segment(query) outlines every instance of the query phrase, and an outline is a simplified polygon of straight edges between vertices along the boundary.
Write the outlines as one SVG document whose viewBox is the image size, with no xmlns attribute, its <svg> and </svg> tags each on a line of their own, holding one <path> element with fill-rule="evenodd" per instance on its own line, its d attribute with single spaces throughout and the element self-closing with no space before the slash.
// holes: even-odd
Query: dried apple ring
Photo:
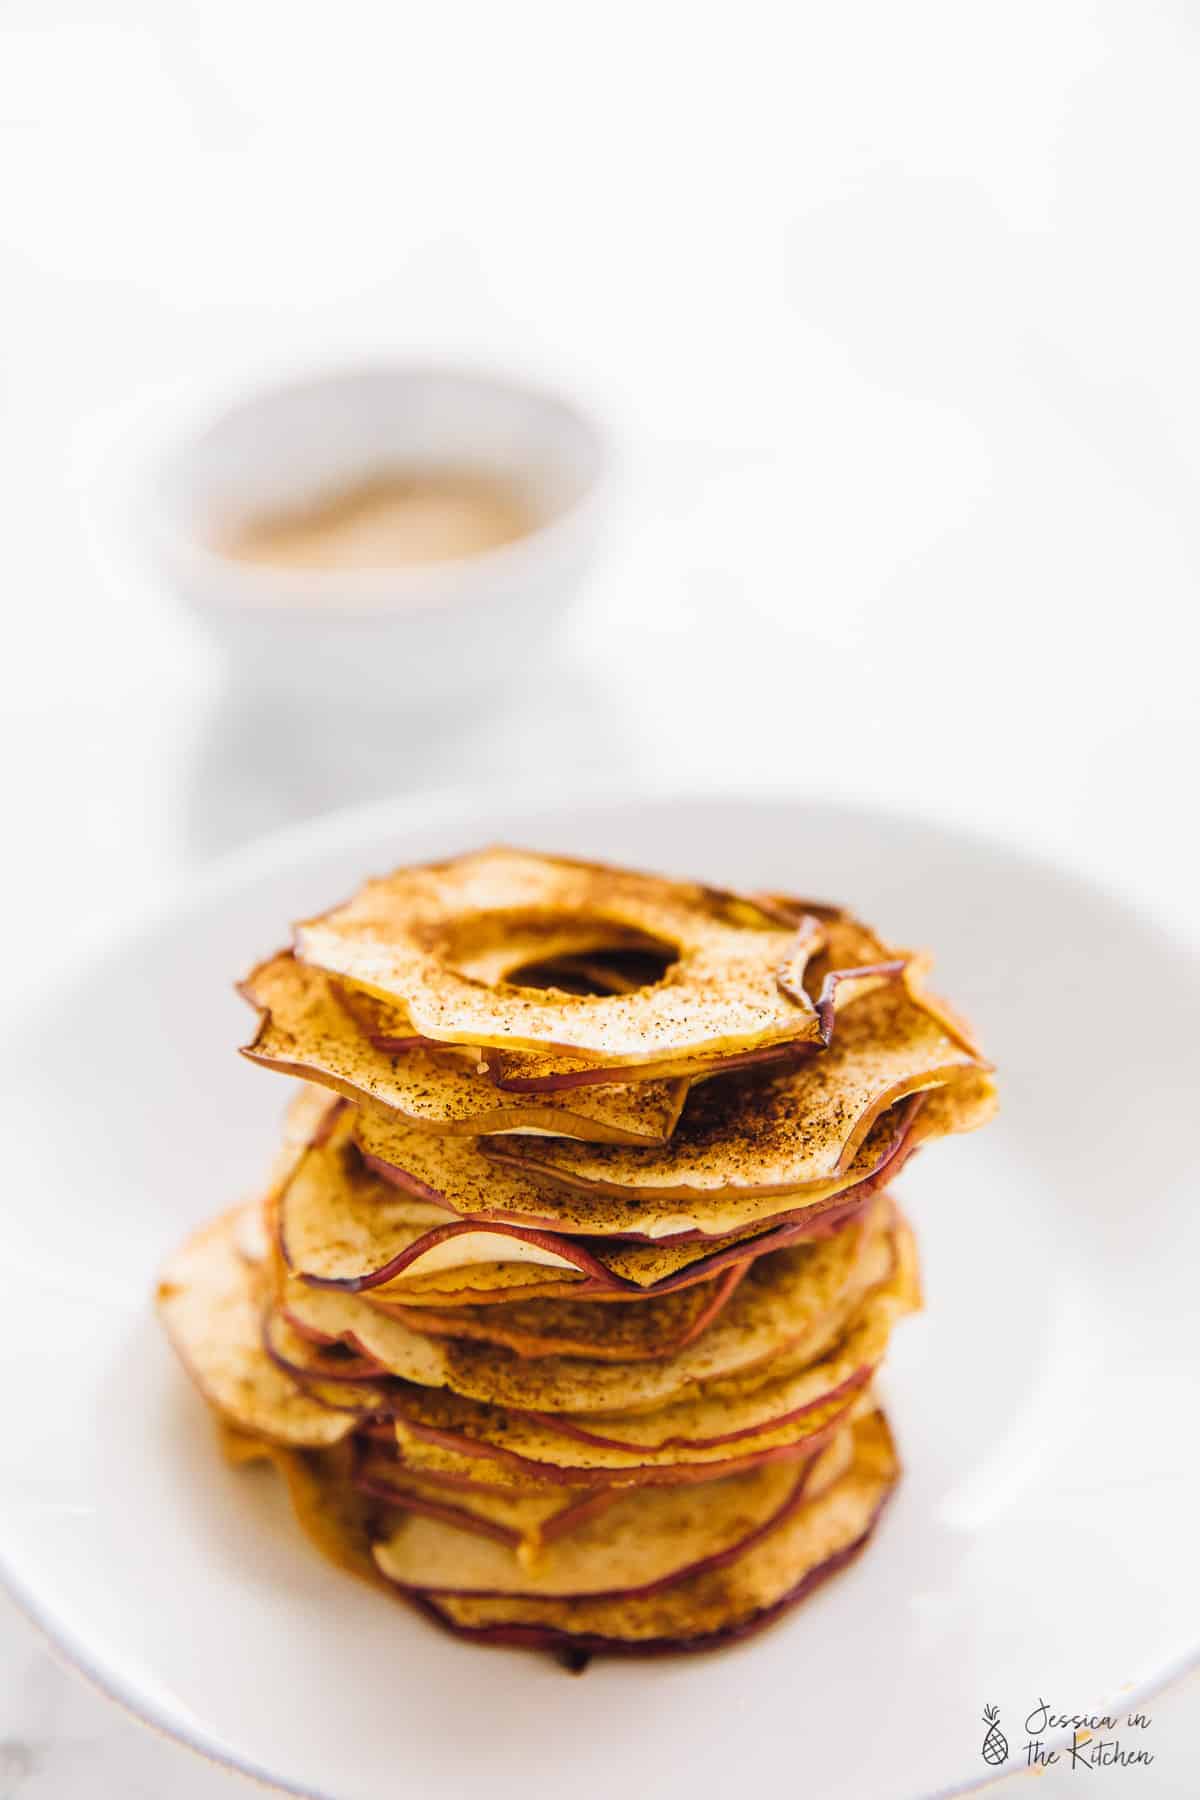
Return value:
<svg viewBox="0 0 1200 1800">
<path fill-rule="evenodd" d="M 792 929 L 761 911 L 753 902 L 699 885 L 497 848 L 441 864 L 404 869 L 366 884 L 349 903 L 296 927 L 296 956 L 403 1009 L 417 1034 L 443 1042 L 512 1048 L 566 1050 L 595 1065 L 633 1067 L 675 1056 L 747 1051 L 781 1043 L 820 1043 L 821 1023 L 803 984 L 805 963 L 822 942 L 822 926 L 811 919 Z M 656 985 L 629 993 L 580 995 L 487 984 L 462 969 L 484 940 L 511 932 L 527 940 L 538 923 L 553 938 L 557 924 L 595 927 L 597 943 L 611 942 L 614 930 L 674 949 L 679 958 Z"/>
<path fill-rule="evenodd" d="M 259 1027 L 242 1053 L 252 1062 L 291 1074 L 365 1104 L 375 1105 L 429 1132 L 471 1136 L 532 1131 L 633 1145 L 665 1142 L 674 1126 L 688 1086 L 685 1079 L 600 1084 L 578 1094 L 503 1094 L 472 1066 L 463 1066 L 460 1052 L 440 1048 L 432 1055 L 399 1039 L 377 1039 L 363 1032 L 354 1004 L 348 1009 L 327 976 L 283 953 L 258 966 L 241 985 L 240 992 L 260 1013 Z"/>
<path fill-rule="evenodd" d="M 940 1010 L 931 1010 L 901 982 L 885 982 L 855 1003 L 841 1020 L 825 1054 L 781 1071 L 751 1072 L 693 1086 L 669 1144 L 651 1148 L 573 1144 L 550 1138 L 484 1146 L 488 1156 L 535 1178 L 579 1192 L 625 1198 L 643 1216 L 652 1207 L 660 1220 L 668 1217 L 664 1202 L 677 1201 L 685 1225 L 703 1196 L 719 1195 L 727 1205 L 756 1197 L 818 1191 L 816 1185 L 843 1179 L 877 1121 L 907 1097 L 942 1087 L 961 1097 L 966 1130 L 986 1119 L 993 1096 L 985 1065 L 944 1028 Z"/>
<path fill-rule="evenodd" d="M 229 1427 L 275 1443 L 319 1447 L 342 1439 L 352 1428 L 353 1420 L 327 1409 L 282 1374 L 262 1351 L 261 1310 L 265 1296 L 263 1272 L 239 1255 L 238 1240 L 243 1209 L 236 1208 L 201 1228 L 177 1250 L 164 1270 L 155 1297 L 166 1331 L 183 1365 L 210 1406 Z"/>
<path fill-rule="evenodd" d="M 773 894 L 752 896 L 753 903 L 781 922 L 798 928 L 807 917 L 821 920 L 824 941 L 804 968 L 803 985 L 816 1010 L 824 1043 L 830 1041 L 838 1012 L 893 980 L 915 981 L 923 968 L 922 960 L 888 946 L 871 929 L 847 913 L 819 903 L 806 903 Z M 509 1092 L 548 1093 L 582 1086 L 606 1077 L 606 1070 L 580 1058 L 545 1051 L 535 1054 L 492 1049 L 485 1052 L 487 1072 L 496 1085 Z M 791 1053 L 788 1044 L 734 1054 L 684 1058 L 666 1056 L 640 1068 L 641 1077 L 665 1078 L 685 1074 L 693 1077 L 786 1059 Z M 601 952 L 599 974 L 630 959 L 632 953 Z M 633 958 L 634 968 L 646 959 Z"/>
</svg>

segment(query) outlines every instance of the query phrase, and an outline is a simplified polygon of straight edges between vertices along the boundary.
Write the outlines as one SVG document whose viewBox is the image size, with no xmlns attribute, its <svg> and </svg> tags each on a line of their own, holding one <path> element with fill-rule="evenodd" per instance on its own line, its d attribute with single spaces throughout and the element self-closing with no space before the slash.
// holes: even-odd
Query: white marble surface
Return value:
<svg viewBox="0 0 1200 1800">
<path fill-rule="evenodd" d="M 1200 272 L 1193 241 L 1198 23 L 1185 6 L 1083 5 L 745 6 L 719 19 L 679 5 L 583 13 L 522 0 L 498 10 L 463 0 L 421 13 L 349 4 L 317 22 L 281 6 L 11 3 L 0 22 L 0 131 L 6 175 L 0 244 L 4 638 L 0 743 L 10 875 L 0 906 L 15 944 L 9 1001 L 222 847 L 285 818 L 399 787 L 468 780 L 510 789 L 618 787 L 648 767 L 687 786 L 734 778 L 872 798 L 968 823 L 1074 862 L 1195 938 L 1200 419 Z M 390 721 L 264 717 L 140 570 L 129 519 L 145 445 L 210 395 L 263 370 L 381 350 L 481 356 L 561 378 L 610 418 L 624 453 L 624 483 L 607 548 L 550 679 L 415 729 L 402 680 Z M 0 1612 L 2 1800 L 232 1794 L 234 1779 L 153 1738 L 54 1666 L 27 1625 Z M 1096 1776 L 1135 1793 L 1200 1792 L 1200 1708 L 1194 1683 L 1156 1706 L 1156 1765 Z M 1073 1792 L 1056 1771 L 1038 1793 Z"/>
</svg>

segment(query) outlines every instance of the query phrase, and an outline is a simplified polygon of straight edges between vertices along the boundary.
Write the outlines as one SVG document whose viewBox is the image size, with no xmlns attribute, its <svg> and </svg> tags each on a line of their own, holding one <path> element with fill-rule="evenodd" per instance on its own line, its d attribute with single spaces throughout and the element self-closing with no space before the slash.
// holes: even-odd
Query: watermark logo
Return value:
<svg viewBox="0 0 1200 1800">
<path fill-rule="evenodd" d="M 1022 1747 L 1027 1767 L 1044 1768 L 1062 1764 L 1074 1771 L 1147 1766 L 1155 1761 L 1154 1753 L 1137 1739 L 1137 1734 L 1149 1731 L 1153 1715 L 1138 1709 L 1124 1715 L 1056 1713 L 1040 1696 L 1038 1703 L 1024 1721 L 1028 1740 Z M 1070 1742 L 1057 1749 L 1047 1748 L 1045 1735 L 1070 1730 Z"/>
<path fill-rule="evenodd" d="M 992 1766 L 999 1766 L 1007 1760 L 1009 1752 L 1007 1739 L 1000 1727 L 998 1709 L 993 1705 L 987 1705 L 982 1716 L 988 1728 L 982 1743 L 981 1754 L 984 1762 Z"/>
<path fill-rule="evenodd" d="M 1143 1735 L 1152 1728 L 1152 1715 L 1139 1709 L 1121 1715 L 1058 1712 L 1041 1697 L 1023 1722 L 1027 1740 L 1016 1748 L 1015 1759 L 1031 1769 L 1061 1766 L 1072 1771 L 1145 1767 L 1156 1760 Z M 980 1751 L 983 1762 L 996 1769 L 1010 1760 L 1010 1750 L 997 1707 L 988 1703 L 981 1714 L 986 1727 Z M 1061 1741 L 1062 1733 L 1070 1733 L 1069 1741 Z M 1060 1736 L 1059 1744 L 1052 1748 L 1053 1737 Z"/>
</svg>

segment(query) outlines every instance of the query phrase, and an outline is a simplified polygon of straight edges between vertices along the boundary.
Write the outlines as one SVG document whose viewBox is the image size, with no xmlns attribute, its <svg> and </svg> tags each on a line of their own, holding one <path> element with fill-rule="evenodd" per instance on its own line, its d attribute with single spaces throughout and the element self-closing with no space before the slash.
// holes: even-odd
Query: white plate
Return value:
<svg viewBox="0 0 1200 1800">
<path fill-rule="evenodd" d="M 1194 1186 L 1200 992 L 1195 961 L 1105 895 L 1019 855 L 915 823 L 795 801 L 646 801 L 576 813 L 481 815 L 464 802 L 411 803 L 316 825 L 226 864 L 180 907 L 71 980 L 14 1037 L 6 1056 L 2 1325 L 8 1395 L 0 1458 L 0 1547 L 12 1587 L 73 1660 L 141 1714 L 200 1749 L 297 1791 L 350 1800 L 416 1795 L 714 1795 L 752 1791 L 864 1798 L 939 1793 L 995 1774 L 981 1759 L 984 1704 L 998 1705 L 1015 1767 L 1038 1699 L 1067 1714 L 1129 1704 L 1197 1655 L 1195 1357 L 1190 1312 L 1200 1245 Z M 271 1476 L 221 1466 L 204 1412 L 165 1346 L 148 1304 L 157 1265 L 183 1231 L 254 1182 L 269 1152 L 284 1090 L 233 1054 L 249 1023 L 229 980 L 282 938 L 286 921 L 333 901 L 369 871 L 498 838 L 849 900 L 898 940 L 935 946 L 943 988 L 974 1017 L 1003 1074 L 1003 1118 L 981 1135 L 930 1149 L 902 1179 L 925 1249 L 928 1312 L 898 1332 L 886 1386 L 908 1473 L 873 1545 L 857 1564 L 761 1639 L 710 1657 L 596 1664 L 579 1680 L 537 1656 L 465 1646 L 324 1566 L 300 1538 Z"/>
</svg>

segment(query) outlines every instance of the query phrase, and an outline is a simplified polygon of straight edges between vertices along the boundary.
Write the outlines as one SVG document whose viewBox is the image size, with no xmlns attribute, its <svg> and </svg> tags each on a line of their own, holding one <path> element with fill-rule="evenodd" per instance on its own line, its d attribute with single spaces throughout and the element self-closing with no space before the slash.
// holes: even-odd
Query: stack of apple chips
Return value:
<svg viewBox="0 0 1200 1800">
<path fill-rule="evenodd" d="M 232 1459 L 271 1458 L 284 1470 L 300 1521 L 324 1550 L 473 1640 L 556 1648 L 570 1661 L 597 1652 L 704 1648 L 748 1633 L 776 1616 L 862 1548 L 898 1475 L 896 1452 L 873 1386 L 894 1322 L 920 1304 L 914 1240 L 889 1191 L 892 1178 L 920 1144 L 983 1123 L 995 1104 L 989 1071 L 964 1025 L 925 989 L 926 958 L 892 949 L 847 912 L 772 895 L 754 896 L 527 853 L 491 850 L 368 882 L 350 902 L 296 929 L 293 948 L 257 967 L 242 989 L 261 1016 L 248 1058 L 300 1079 L 266 1197 L 209 1224 L 172 1259 L 158 1296 L 167 1331 L 222 1425 Z"/>
</svg>

